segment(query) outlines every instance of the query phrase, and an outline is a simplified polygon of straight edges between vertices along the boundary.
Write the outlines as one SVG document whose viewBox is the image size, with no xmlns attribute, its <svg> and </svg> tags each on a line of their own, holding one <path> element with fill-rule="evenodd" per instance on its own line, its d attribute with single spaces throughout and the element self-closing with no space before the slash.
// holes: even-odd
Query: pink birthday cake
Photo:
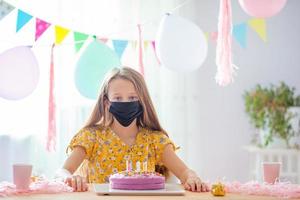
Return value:
<svg viewBox="0 0 300 200">
<path fill-rule="evenodd" d="M 154 172 L 139 172 L 131 171 L 129 172 L 122 172 L 111 175 L 109 179 L 110 186 L 112 189 L 133 190 L 152 190 L 161 189 L 165 188 L 165 177 L 162 175 L 158 173 Z"/>
</svg>

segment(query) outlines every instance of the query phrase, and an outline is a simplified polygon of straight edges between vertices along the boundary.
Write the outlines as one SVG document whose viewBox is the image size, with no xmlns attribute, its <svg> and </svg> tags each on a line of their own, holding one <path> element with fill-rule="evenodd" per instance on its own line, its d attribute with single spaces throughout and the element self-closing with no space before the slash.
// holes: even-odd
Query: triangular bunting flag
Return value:
<svg viewBox="0 0 300 200">
<path fill-rule="evenodd" d="M 137 46 L 137 41 L 130 41 L 132 48 L 135 50 Z"/>
<path fill-rule="evenodd" d="M 17 23 L 16 32 L 17 32 L 27 23 L 32 19 L 32 16 L 27 13 L 23 12 L 25 11 L 19 10 L 18 9 Z"/>
<path fill-rule="evenodd" d="M 257 33 L 262 40 L 266 42 L 267 38 L 266 33 L 266 24 L 264 19 L 251 19 L 253 20 L 249 20 L 248 23 L 251 28 L 254 29 L 255 33 L 256 31 Z"/>
<path fill-rule="evenodd" d="M 55 44 L 60 44 L 64 39 L 66 37 L 70 30 L 60 26 L 55 26 Z"/>
<path fill-rule="evenodd" d="M 119 57 L 120 59 L 124 51 L 128 44 L 128 41 L 126 40 L 112 40 L 114 48 L 116 53 L 117 53 Z"/>
<path fill-rule="evenodd" d="M 78 32 L 74 32 L 75 49 L 76 52 L 78 52 L 83 45 L 85 41 L 86 41 L 89 36 L 89 35 L 82 33 Z"/>
<path fill-rule="evenodd" d="M 240 45 L 244 48 L 246 48 L 246 40 L 247 28 L 247 24 L 245 23 L 240 23 L 242 24 L 238 24 L 233 26 L 233 30 L 232 33 L 234 37 Z"/>
<path fill-rule="evenodd" d="M 144 44 L 143 44 L 145 52 L 147 50 L 149 43 L 149 41 L 144 41 Z"/>
<path fill-rule="evenodd" d="M 35 41 L 37 41 L 40 36 L 48 29 L 51 24 L 38 18 L 36 18 L 36 26 L 35 37 Z"/>
<path fill-rule="evenodd" d="M 210 38 L 213 42 L 217 42 L 218 36 L 218 32 L 216 31 L 210 33 Z"/>
<path fill-rule="evenodd" d="M 106 43 L 108 40 L 108 38 L 99 38 L 97 39 L 104 43 Z"/>
<path fill-rule="evenodd" d="M 15 7 L 2 0 L 0 0 L 0 20 L 1 20 L 13 10 L 14 10 Z"/>
<path fill-rule="evenodd" d="M 209 38 L 210 33 L 209 32 L 205 32 L 204 34 L 207 41 Z"/>
</svg>

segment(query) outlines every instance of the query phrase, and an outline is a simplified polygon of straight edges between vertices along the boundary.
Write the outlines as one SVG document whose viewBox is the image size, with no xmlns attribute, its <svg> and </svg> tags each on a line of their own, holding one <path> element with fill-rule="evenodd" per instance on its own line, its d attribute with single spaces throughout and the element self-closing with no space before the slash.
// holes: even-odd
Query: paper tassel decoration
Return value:
<svg viewBox="0 0 300 200">
<path fill-rule="evenodd" d="M 138 32 L 139 36 L 138 47 L 139 49 L 138 50 L 139 56 L 138 54 L 139 64 L 139 70 L 142 75 L 144 75 L 144 71 L 143 58 L 143 49 L 142 45 L 143 47 L 142 36 L 141 26 L 142 25 L 138 24 Z"/>
<path fill-rule="evenodd" d="M 74 32 L 75 49 L 75 52 L 78 52 L 81 48 L 86 40 L 88 39 L 89 35 L 82 33 L 78 32 Z"/>
<path fill-rule="evenodd" d="M 19 10 L 18 9 L 17 23 L 16 32 L 17 32 L 26 24 L 32 19 L 32 16 L 27 13 L 23 12 L 25 11 Z"/>
<path fill-rule="evenodd" d="M 122 56 L 122 55 L 128 44 L 128 41 L 126 40 L 112 40 L 113 46 L 115 51 L 119 57 L 120 59 Z"/>
<path fill-rule="evenodd" d="M 2 0 L 0 0 L 0 20 L 1 20 L 13 10 L 15 9 L 15 7 L 6 2 Z"/>
<path fill-rule="evenodd" d="M 216 62 L 217 68 L 216 81 L 219 85 L 224 86 L 225 86 L 232 82 L 233 80 L 234 71 L 235 67 L 232 62 L 232 41 L 231 34 L 232 28 L 231 9 L 231 5 L 230 0 L 220 0 L 220 7 L 218 23 L 218 34 L 216 52 Z"/>
<path fill-rule="evenodd" d="M 50 73 L 49 94 L 49 98 L 48 117 L 48 128 L 47 143 L 47 147 L 46 147 L 49 152 L 53 150 L 55 150 L 56 140 L 56 127 L 55 106 L 54 87 L 54 50 L 55 44 L 53 44 L 51 48 L 51 54 Z"/>
<path fill-rule="evenodd" d="M 35 37 L 35 41 L 37 41 L 40 36 L 48 29 L 51 24 L 38 18 L 36 18 L 36 28 Z"/>
<path fill-rule="evenodd" d="M 60 26 L 55 26 L 55 44 L 61 44 L 61 43 L 65 38 L 68 34 L 70 30 Z"/>
</svg>

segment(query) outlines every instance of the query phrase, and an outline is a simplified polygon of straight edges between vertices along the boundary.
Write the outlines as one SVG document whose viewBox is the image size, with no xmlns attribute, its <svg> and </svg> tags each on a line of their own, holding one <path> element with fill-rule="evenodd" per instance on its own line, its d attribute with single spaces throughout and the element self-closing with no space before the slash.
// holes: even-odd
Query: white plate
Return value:
<svg viewBox="0 0 300 200">
<path fill-rule="evenodd" d="M 185 194 L 185 190 L 178 184 L 167 184 L 166 182 L 165 187 L 165 189 L 155 190 L 125 190 L 111 189 L 109 185 L 110 184 L 93 184 L 93 186 L 94 190 L 97 195 L 148 195 L 146 196 L 152 195 L 156 196 L 161 195 L 166 196 L 183 195 Z"/>
</svg>

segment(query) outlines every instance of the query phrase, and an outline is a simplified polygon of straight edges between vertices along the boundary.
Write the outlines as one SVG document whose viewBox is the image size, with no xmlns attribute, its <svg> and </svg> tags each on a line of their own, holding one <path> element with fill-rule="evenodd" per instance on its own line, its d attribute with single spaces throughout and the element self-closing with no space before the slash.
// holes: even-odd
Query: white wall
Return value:
<svg viewBox="0 0 300 200">
<path fill-rule="evenodd" d="M 193 167 L 204 177 L 210 179 L 226 177 L 230 180 L 240 180 L 244 181 L 248 180 L 249 161 L 247 152 L 241 147 L 250 143 L 250 136 L 254 131 L 249 125 L 247 117 L 244 112 L 244 108 L 242 96 L 245 90 L 252 88 L 255 84 L 260 83 L 264 85 L 271 83 L 277 84 L 280 81 L 284 81 L 288 84 L 297 88 L 298 95 L 300 92 L 300 22 L 299 24 L 300 15 L 299 11 L 300 5 L 300 1 L 294 0 L 289 0 L 285 8 L 276 16 L 266 20 L 267 26 L 267 43 L 265 43 L 258 37 L 254 31 L 249 29 L 247 39 L 247 48 L 243 49 L 234 40 L 233 47 L 234 62 L 239 68 L 238 73 L 234 83 L 224 88 L 220 87 L 215 84 L 214 77 L 216 72 L 215 59 L 215 45 L 211 41 L 209 48 L 208 57 L 202 68 L 191 74 L 186 74 L 184 80 L 175 82 L 176 86 L 180 86 L 185 80 L 186 86 L 186 91 L 179 92 L 181 96 L 186 95 L 186 100 L 188 103 L 182 107 L 188 108 L 186 118 L 177 117 L 172 121 L 166 120 L 168 128 L 173 131 L 174 135 L 184 134 L 188 138 L 184 147 L 185 155 L 185 160 Z M 187 8 L 182 11 L 182 15 L 194 20 L 203 30 L 210 31 L 215 31 L 217 26 L 218 6 L 218 1 L 194 1 L 193 12 Z M 242 11 L 237 1 L 232 1 L 233 24 L 244 22 L 251 18 Z M 182 132 L 173 127 L 181 120 L 185 120 L 187 130 Z M 176 109 L 174 110 L 171 105 L 165 103 L 166 108 L 176 116 Z M 173 91 L 178 90 L 174 86 Z M 175 83 L 169 83 L 170 86 Z"/>
</svg>

